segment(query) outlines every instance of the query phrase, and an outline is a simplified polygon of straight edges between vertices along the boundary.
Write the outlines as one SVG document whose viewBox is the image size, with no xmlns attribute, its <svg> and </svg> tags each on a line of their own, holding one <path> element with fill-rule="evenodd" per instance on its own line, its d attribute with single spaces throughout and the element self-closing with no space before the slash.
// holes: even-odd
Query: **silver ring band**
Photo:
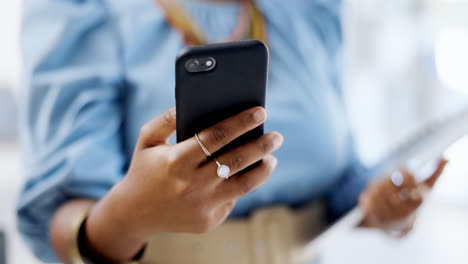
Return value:
<svg viewBox="0 0 468 264">
<path fill-rule="evenodd" d="M 230 176 L 230 168 L 226 165 L 224 165 L 219 162 L 215 159 L 214 160 L 215 162 L 218 167 L 217 172 L 218 177 L 225 179 L 228 179 Z M 212 155 L 204 145 L 200 139 L 197 133 L 196 132 L 195 137 L 199 145 L 207 157 L 211 157 Z"/>
<path fill-rule="evenodd" d="M 195 137 L 198 143 L 203 151 L 207 157 L 211 157 L 211 154 L 204 145 L 201 141 L 197 133 L 196 135 L 195 133 Z"/>
</svg>

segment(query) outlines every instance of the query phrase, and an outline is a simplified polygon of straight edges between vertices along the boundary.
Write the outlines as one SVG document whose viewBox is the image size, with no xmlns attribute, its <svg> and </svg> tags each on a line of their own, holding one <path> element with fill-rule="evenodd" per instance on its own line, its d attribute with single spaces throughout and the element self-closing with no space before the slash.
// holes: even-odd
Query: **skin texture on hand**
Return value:
<svg viewBox="0 0 468 264">
<path fill-rule="evenodd" d="M 174 145 L 168 144 L 168 138 L 176 131 L 175 109 L 170 109 L 142 127 L 127 175 L 111 189 L 107 195 L 93 206 L 86 223 L 86 234 L 90 245 L 99 254 L 118 264 L 130 260 L 153 235 L 160 233 L 204 233 L 214 229 L 227 218 L 239 198 L 251 192 L 267 181 L 278 163 L 271 153 L 281 147 L 284 138 L 277 132 L 270 132 L 254 140 L 216 157 L 219 162 L 230 167 L 232 177 L 226 180 L 217 176 L 217 164 L 213 161 L 207 161 L 207 157 L 194 137 Z M 267 113 L 262 107 L 254 107 L 198 133 L 200 140 L 210 153 L 214 153 L 233 140 L 265 122 Z M 50 226 L 58 244 L 67 236 L 56 228 L 67 222 L 66 217 L 58 215 L 56 223 Z M 260 166 L 239 174 L 235 174 L 261 160 Z M 67 259 L 66 254 L 58 254 L 64 256 L 63 261 Z"/>
<path fill-rule="evenodd" d="M 49 226 L 51 243 L 57 255 L 65 264 L 72 263 L 69 254 L 70 246 L 72 243 L 72 231 L 74 227 L 75 222 L 73 221 L 84 215 L 89 209 L 93 207 L 96 202 L 97 201 L 92 200 L 82 199 L 68 202 L 60 207 L 55 214 Z"/>
<path fill-rule="evenodd" d="M 422 203 L 439 178 L 448 162 L 444 159 L 439 162 L 438 166 L 430 178 L 423 182 L 417 182 L 414 177 L 409 171 L 402 169 L 396 172 L 401 180 L 401 184 L 396 184 L 390 176 L 381 178 L 370 182 L 366 189 L 361 194 L 359 200 L 359 207 L 364 211 L 365 217 L 360 226 L 366 227 L 377 228 L 387 232 L 398 231 L 400 236 L 406 235 L 413 227 L 416 218 L 415 213 Z"/>
</svg>

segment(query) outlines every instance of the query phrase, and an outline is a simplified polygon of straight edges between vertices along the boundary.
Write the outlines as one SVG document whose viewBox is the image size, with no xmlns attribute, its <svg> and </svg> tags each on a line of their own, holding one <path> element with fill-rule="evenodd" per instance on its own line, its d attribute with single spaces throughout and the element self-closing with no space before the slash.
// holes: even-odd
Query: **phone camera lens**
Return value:
<svg viewBox="0 0 468 264">
<path fill-rule="evenodd" d="M 187 71 L 192 72 L 196 72 L 198 69 L 200 65 L 200 62 L 198 60 L 194 59 L 190 60 L 186 65 L 186 67 Z"/>
<path fill-rule="evenodd" d="M 204 57 L 206 58 L 195 58 L 191 59 L 186 62 L 185 67 L 186 71 L 192 73 L 205 72 L 213 70 L 216 64 L 216 62 L 214 58 L 208 57 Z"/>
</svg>

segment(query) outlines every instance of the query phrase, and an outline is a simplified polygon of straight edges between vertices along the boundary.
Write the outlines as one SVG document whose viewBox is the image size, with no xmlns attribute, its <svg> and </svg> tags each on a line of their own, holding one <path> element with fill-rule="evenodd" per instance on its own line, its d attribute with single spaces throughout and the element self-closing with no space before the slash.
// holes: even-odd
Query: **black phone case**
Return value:
<svg viewBox="0 0 468 264">
<path fill-rule="evenodd" d="M 253 40 L 188 47 L 183 49 L 178 56 L 176 62 L 176 98 L 177 120 L 177 141 L 180 142 L 192 137 L 197 133 L 227 118 L 235 115 L 244 110 L 257 106 L 265 106 L 265 97 L 268 75 L 269 55 L 268 48 L 261 41 Z M 185 65 L 188 60 L 201 57 L 213 57 L 216 61 L 216 65 L 213 70 L 206 72 L 191 73 L 186 71 Z M 263 125 L 245 134 L 218 151 L 214 156 L 218 155 L 234 147 L 263 135 Z"/>
</svg>

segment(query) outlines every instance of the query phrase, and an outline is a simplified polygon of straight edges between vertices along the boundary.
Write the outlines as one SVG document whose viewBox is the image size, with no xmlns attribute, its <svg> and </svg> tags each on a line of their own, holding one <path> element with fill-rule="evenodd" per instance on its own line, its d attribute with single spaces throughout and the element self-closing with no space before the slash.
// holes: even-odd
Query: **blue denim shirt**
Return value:
<svg viewBox="0 0 468 264">
<path fill-rule="evenodd" d="M 167 25 L 161 10 L 151 0 L 25 0 L 22 36 L 22 48 L 24 61 L 25 85 L 22 94 L 22 144 L 24 156 L 24 166 L 27 179 L 18 202 L 18 228 L 37 256 L 45 261 L 57 261 L 49 242 L 48 225 L 56 209 L 67 200 L 83 197 L 99 199 L 118 181 L 125 175 L 140 128 L 146 122 L 174 105 L 174 64 L 176 55 L 183 46 L 182 37 Z M 279 203 L 296 204 L 326 196 L 331 213 L 337 215 L 353 205 L 365 182 L 353 169 L 357 166 L 340 91 L 340 58 L 342 38 L 338 0 L 257 0 L 266 18 L 271 56 L 271 68 L 266 107 L 269 115 L 265 130 L 279 130 L 285 137 L 283 148 L 276 153 L 280 164 L 271 179 L 258 190 L 240 199 L 232 215 L 244 215 L 257 208 Z M 187 9 L 211 41 L 220 41 L 226 38 L 235 27 L 239 10 L 235 4 L 184 0 Z"/>
</svg>

